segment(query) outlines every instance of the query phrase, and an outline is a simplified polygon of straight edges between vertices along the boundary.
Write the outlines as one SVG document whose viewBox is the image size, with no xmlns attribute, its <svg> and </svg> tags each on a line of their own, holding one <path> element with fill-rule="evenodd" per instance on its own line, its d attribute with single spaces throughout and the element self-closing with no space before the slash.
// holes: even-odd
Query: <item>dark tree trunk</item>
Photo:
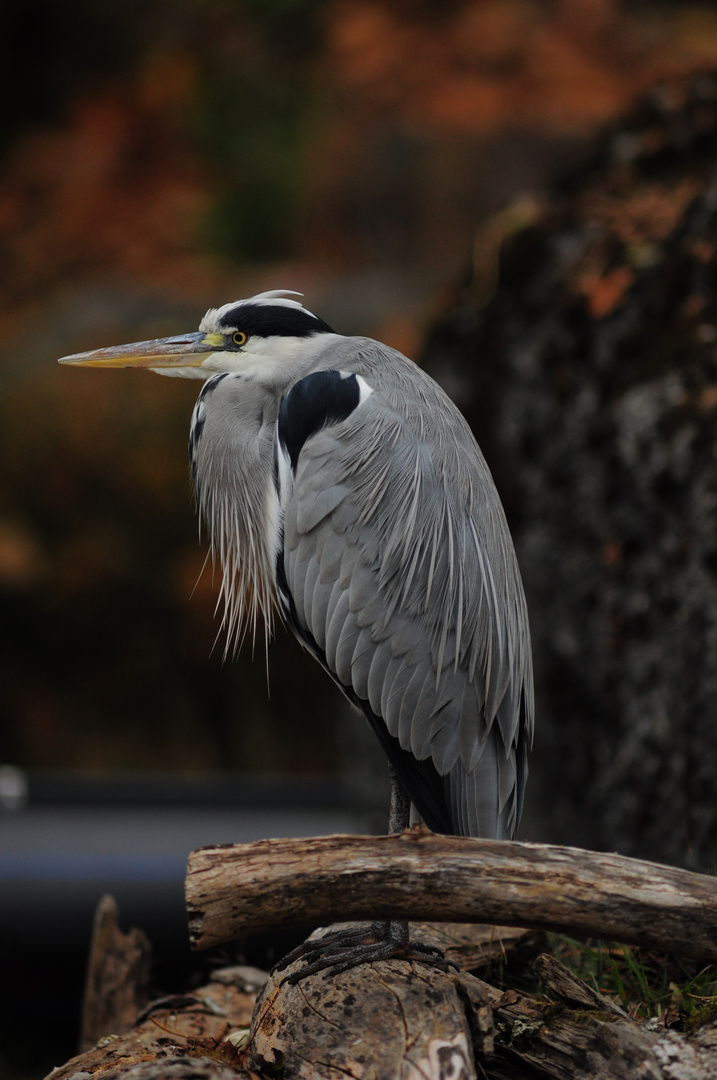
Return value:
<svg viewBox="0 0 717 1080">
<path fill-rule="evenodd" d="M 524 201 L 488 222 L 479 239 L 473 278 L 430 334 L 423 363 L 453 394 L 473 425 L 507 507 L 528 595 L 536 665 L 538 729 L 528 796 L 535 818 L 531 836 L 685 865 L 710 865 L 717 838 L 717 463 L 717 77 L 706 74 L 690 82 L 656 89 L 606 140 L 592 167 L 542 200 Z"/>
</svg>

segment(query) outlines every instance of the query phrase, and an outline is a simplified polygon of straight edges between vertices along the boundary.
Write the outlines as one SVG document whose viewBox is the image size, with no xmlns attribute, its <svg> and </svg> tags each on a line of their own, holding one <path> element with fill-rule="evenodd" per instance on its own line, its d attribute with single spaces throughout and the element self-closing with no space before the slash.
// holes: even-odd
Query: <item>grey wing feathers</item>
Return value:
<svg viewBox="0 0 717 1080">
<path fill-rule="evenodd" d="M 381 718 L 392 736 L 419 761 L 429 759 L 443 780 L 446 806 L 454 832 L 490 836 L 513 836 L 520 814 L 527 751 L 532 731 L 532 678 L 528 624 L 520 578 L 504 516 L 490 474 L 463 418 L 438 387 L 405 358 L 377 346 L 356 367 L 375 391 L 346 419 L 312 436 L 302 448 L 284 522 L 284 566 L 299 622 L 312 636 L 337 680 Z M 388 354 L 391 365 L 390 378 L 380 366 Z"/>
</svg>

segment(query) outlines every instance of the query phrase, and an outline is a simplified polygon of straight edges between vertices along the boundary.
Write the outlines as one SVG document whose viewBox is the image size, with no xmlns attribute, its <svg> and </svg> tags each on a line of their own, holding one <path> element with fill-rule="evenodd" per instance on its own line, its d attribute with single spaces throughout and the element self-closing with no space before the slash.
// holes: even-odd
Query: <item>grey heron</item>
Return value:
<svg viewBox="0 0 717 1080">
<path fill-rule="evenodd" d="M 411 803 L 432 831 L 504 839 L 514 837 L 521 813 L 533 724 L 532 666 L 528 617 L 521 579 L 504 512 L 489 469 L 464 417 L 438 385 L 406 356 L 372 339 L 339 335 L 289 293 L 275 290 L 208 311 L 197 332 L 67 356 L 60 363 L 98 367 L 145 367 L 160 374 L 205 380 L 190 420 L 189 455 L 199 514 L 207 527 L 211 554 L 221 563 L 225 630 L 231 647 L 263 619 L 268 637 L 276 611 L 366 718 L 388 758 L 392 774 L 391 831 L 406 827 Z M 393 930 L 376 951 L 405 947 L 407 934 Z"/>
</svg>

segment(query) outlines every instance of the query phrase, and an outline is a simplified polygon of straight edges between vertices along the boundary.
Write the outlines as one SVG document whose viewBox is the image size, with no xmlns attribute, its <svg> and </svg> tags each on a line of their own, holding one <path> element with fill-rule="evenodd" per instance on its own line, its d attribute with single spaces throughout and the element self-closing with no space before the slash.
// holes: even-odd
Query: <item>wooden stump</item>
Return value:
<svg viewBox="0 0 717 1080">
<path fill-rule="evenodd" d="M 451 1077 L 473 1080 L 477 1075 L 475 1061 L 493 1050 L 492 1014 L 487 1002 L 481 999 L 481 983 L 467 974 L 449 974 L 429 964 L 393 960 L 366 965 L 328 978 L 318 973 L 293 986 L 283 980 L 302 966 L 300 962 L 270 978 L 257 1004 L 249 1046 L 257 1055 L 271 1059 L 272 1051 L 283 1054 L 285 1080 L 335 1080 L 348 1074 L 360 1080 L 381 1077 Z"/>
<path fill-rule="evenodd" d="M 101 898 L 96 911 L 89 957 L 82 1016 L 80 1046 L 82 1050 L 90 1049 L 107 1032 L 122 1033 L 131 1029 L 136 1022 L 140 1011 L 147 1003 L 152 950 L 149 940 L 141 930 L 134 928 L 125 934 L 120 930 L 118 907 L 113 897 L 106 895 Z"/>
</svg>

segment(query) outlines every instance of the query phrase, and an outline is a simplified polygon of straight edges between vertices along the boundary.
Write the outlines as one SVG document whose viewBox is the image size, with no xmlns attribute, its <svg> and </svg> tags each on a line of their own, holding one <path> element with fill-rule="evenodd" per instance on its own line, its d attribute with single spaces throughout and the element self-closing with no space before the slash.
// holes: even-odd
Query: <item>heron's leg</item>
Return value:
<svg viewBox="0 0 717 1080">
<path fill-rule="evenodd" d="M 410 798 L 399 778 L 398 773 L 390 761 L 388 765 L 391 784 L 391 789 L 389 819 L 389 834 L 395 834 L 401 832 L 410 826 Z M 394 949 L 408 946 L 409 936 L 408 921 L 399 921 L 383 920 L 372 923 L 371 928 L 372 935 L 378 940 L 390 942 Z"/>
<path fill-rule="evenodd" d="M 394 834 L 400 832 L 409 827 L 410 823 L 410 798 L 402 784 L 393 765 L 389 762 L 388 768 L 391 781 L 391 789 L 389 823 L 389 833 Z"/>
<path fill-rule="evenodd" d="M 419 942 L 410 942 L 408 922 L 401 920 L 378 920 L 368 926 L 332 931 L 321 938 L 302 943 L 276 964 L 273 971 L 282 971 L 299 959 L 306 958 L 306 963 L 301 969 L 286 977 L 286 983 L 296 984 L 312 974 L 325 971 L 326 977 L 340 973 L 362 964 L 384 959 L 399 958 L 428 963 L 443 969 L 455 969 L 455 965 L 438 949 Z M 402 831 L 410 825 L 410 799 L 390 762 L 391 794 L 389 829 L 392 834 Z"/>
</svg>

